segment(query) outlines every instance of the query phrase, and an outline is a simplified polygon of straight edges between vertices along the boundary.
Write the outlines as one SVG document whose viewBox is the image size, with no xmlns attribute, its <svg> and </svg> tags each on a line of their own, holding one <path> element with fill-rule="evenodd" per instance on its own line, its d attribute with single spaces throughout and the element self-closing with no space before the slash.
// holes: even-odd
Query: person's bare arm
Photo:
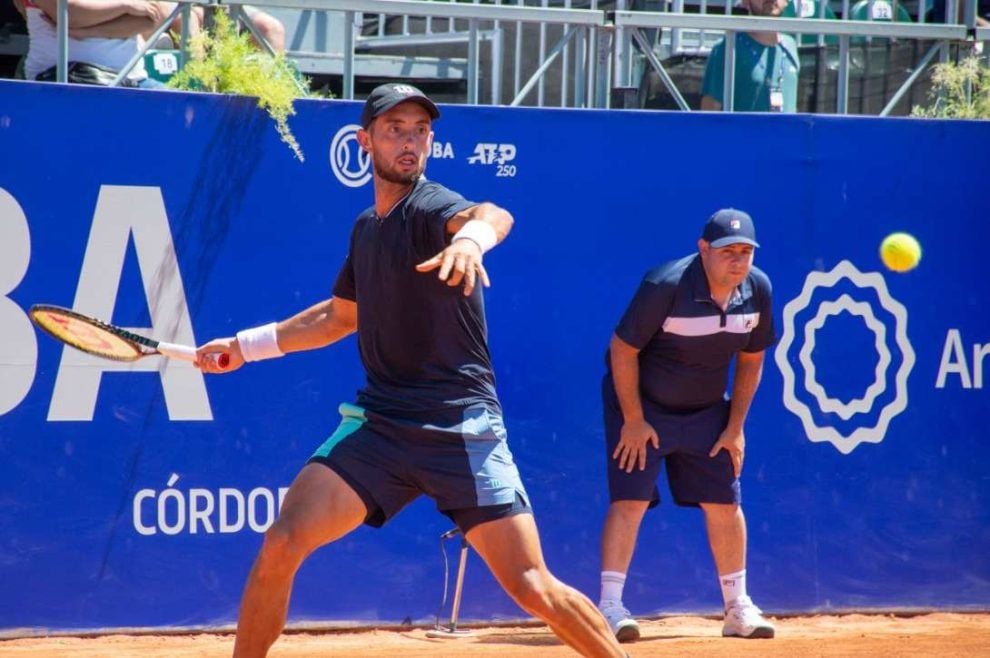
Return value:
<svg viewBox="0 0 990 658">
<path fill-rule="evenodd" d="M 701 99 L 701 111 L 719 111 L 722 109 L 722 105 L 719 101 L 712 97 L 707 95 L 703 95 Z"/>
<path fill-rule="evenodd" d="M 151 3 L 144 0 L 68 0 L 69 29 L 89 27 L 114 20 L 123 16 L 135 16 L 153 19 L 159 14 Z M 54 22 L 57 16 L 57 0 L 35 0 L 35 4 Z"/>
<path fill-rule="evenodd" d="M 619 468 L 630 473 L 637 465 L 641 471 L 646 468 L 647 443 L 652 443 L 655 448 L 659 448 L 659 437 L 655 430 L 645 419 L 640 393 L 639 349 L 628 344 L 614 333 L 610 345 L 610 360 L 613 382 L 623 417 L 620 439 L 612 455 L 612 459 L 617 459 Z"/>
<path fill-rule="evenodd" d="M 71 37 L 76 39 L 97 38 L 111 38 L 124 39 L 138 35 L 142 35 L 154 30 L 156 24 L 151 19 L 130 15 L 123 15 L 109 21 L 85 27 L 75 28 L 70 28 L 69 33 Z"/>
<path fill-rule="evenodd" d="M 464 296 L 470 295 L 474 288 L 478 277 L 486 288 L 491 283 L 482 262 L 484 248 L 502 242 L 511 230 L 514 220 L 509 212 L 489 202 L 484 202 L 457 213 L 447 221 L 446 230 L 448 234 L 456 234 L 471 221 L 478 221 L 487 226 L 494 235 L 494 244 L 484 245 L 472 238 L 458 239 L 432 258 L 416 266 L 418 272 L 428 272 L 439 268 L 439 278 L 451 286 L 457 286 L 464 282 Z"/>
<path fill-rule="evenodd" d="M 494 228 L 498 238 L 498 242 L 502 242 L 511 230 L 514 220 L 511 214 L 504 209 L 490 202 L 483 202 L 460 212 L 449 219 L 446 225 L 447 234 L 456 234 L 469 220 L 480 220 L 489 224 Z"/>
<path fill-rule="evenodd" d="M 353 333 L 357 328 L 357 303 L 341 298 L 331 298 L 313 306 L 290 318 L 279 323 L 277 330 L 279 347 L 285 353 L 317 349 L 331 344 Z"/>
</svg>

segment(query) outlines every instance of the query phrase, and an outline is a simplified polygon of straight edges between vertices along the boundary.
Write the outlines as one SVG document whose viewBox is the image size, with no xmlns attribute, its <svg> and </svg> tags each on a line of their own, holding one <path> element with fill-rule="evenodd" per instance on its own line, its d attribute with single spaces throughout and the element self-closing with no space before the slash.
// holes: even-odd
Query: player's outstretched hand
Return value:
<svg viewBox="0 0 990 658">
<path fill-rule="evenodd" d="M 439 268 L 438 279 L 446 282 L 448 286 L 457 286 L 464 282 L 464 295 L 468 296 L 472 293 L 479 278 L 484 287 L 490 287 L 490 281 L 487 273 L 482 263 L 482 251 L 480 246 L 472 240 L 467 238 L 454 241 L 445 249 L 430 259 L 415 266 L 418 272 L 428 272 Z"/>
<path fill-rule="evenodd" d="M 647 459 L 647 444 L 652 443 L 655 449 L 659 449 L 659 437 L 654 428 L 644 420 L 625 422 L 621 429 L 620 440 L 613 453 L 611 458 L 618 460 L 618 468 L 630 474 L 637 465 L 640 471 L 645 470 Z"/>
<path fill-rule="evenodd" d="M 234 336 L 229 338 L 217 339 L 197 348 L 197 359 L 196 364 L 203 372 L 214 373 L 227 373 L 238 369 L 245 363 L 237 340 Z"/>
</svg>

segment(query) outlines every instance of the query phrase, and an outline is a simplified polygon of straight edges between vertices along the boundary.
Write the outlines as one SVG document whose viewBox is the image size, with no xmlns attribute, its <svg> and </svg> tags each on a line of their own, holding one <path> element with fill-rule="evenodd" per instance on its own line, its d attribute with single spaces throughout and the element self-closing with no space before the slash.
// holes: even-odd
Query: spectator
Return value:
<svg viewBox="0 0 990 658">
<path fill-rule="evenodd" d="M 254 25 L 258 32 L 265 40 L 276 54 L 285 52 L 285 28 L 281 21 L 275 17 L 250 5 L 242 5 L 242 9 Z M 192 8 L 192 19 L 190 29 L 190 35 L 195 35 L 200 31 L 205 21 L 203 7 L 197 6 Z M 181 18 L 177 18 L 171 27 L 174 32 L 181 32 Z M 256 45 L 261 46 L 252 33 L 251 38 Z"/>
<path fill-rule="evenodd" d="M 140 0 L 68 0 L 69 28 L 68 56 L 69 62 L 69 81 L 92 84 L 108 84 L 142 47 L 142 35 L 150 32 L 165 19 L 175 6 L 171 3 Z M 25 63 L 25 77 L 29 80 L 56 81 L 57 48 L 56 13 L 57 0 L 24 0 L 30 43 Z M 140 58 L 122 82 L 123 86 L 150 88 L 164 88 L 164 84 L 149 78 Z"/>
<path fill-rule="evenodd" d="M 976 27 L 990 27 L 990 0 L 977 0 L 976 13 Z M 945 23 L 951 21 L 946 21 L 947 5 L 947 0 L 934 0 L 932 7 L 927 18 L 929 22 Z M 956 5 L 956 16 L 950 23 L 956 23 L 963 24 L 965 20 L 965 8 L 966 0 L 957 0 Z"/>
<path fill-rule="evenodd" d="M 800 66 L 796 42 L 792 36 L 775 32 L 741 32 L 736 35 L 735 58 L 734 110 L 756 112 L 762 111 L 797 112 L 797 83 Z M 723 39 L 713 48 L 709 57 L 702 86 L 701 110 L 719 111 L 723 106 L 725 41 Z M 763 17 L 778 17 L 787 5 L 787 0 L 742 0 L 751 15 Z"/>
</svg>

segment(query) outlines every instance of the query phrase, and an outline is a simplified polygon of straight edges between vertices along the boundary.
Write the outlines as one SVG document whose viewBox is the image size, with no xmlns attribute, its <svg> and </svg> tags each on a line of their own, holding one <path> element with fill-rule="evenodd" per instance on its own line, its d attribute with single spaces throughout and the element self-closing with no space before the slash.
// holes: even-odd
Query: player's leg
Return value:
<svg viewBox="0 0 990 658">
<path fill-rule="evenodd" d="M 560 639 L 584 656 L 595 657 L 621 657 L 625 655 L 601 614 L 587 597 L 554 577 L 548 570 L 543 557 L 536 525 L 531 514 L 519 514 L 486 522 L 471 528 L 466 535 L 469 542 L 484 560 L 503 589 L 526 611 L 547 623 Z"/>
<path fill-rule="evenodd" d="M 303 560 L 314 550 L 349 533 L 365 520 L 368 510 L 361 498 L 337 473 L 323 465 L 310 463 L 301 470 L 288 491 L 277 520 L 266 533 L 261 550 L 251 570 L 243 594 L 238 621 L 234 658 L 263 657 L 279 635 L 285 623 L 290 594 L 295 574 Z"/>
<path fill-rule="evenodd" d="M 316 451 L 290 487 L 276 522 L 266 534 L 261 552 L 250 574 L 243 598 L 235 651 L 235 658 L 262 656 L 276 639 L 284 625 L 293 578 L 300 564 L 313 550 L 346 534 L 363 522 L 373 526 L 380 526 L 420 493 L 394 476 L 401 469 L 404 453 L 385 438 L 376 424 L 370 422 L 364 409 L 351 404 L 341 404 L 341 422 L 335 432 Z"/>
</svg>

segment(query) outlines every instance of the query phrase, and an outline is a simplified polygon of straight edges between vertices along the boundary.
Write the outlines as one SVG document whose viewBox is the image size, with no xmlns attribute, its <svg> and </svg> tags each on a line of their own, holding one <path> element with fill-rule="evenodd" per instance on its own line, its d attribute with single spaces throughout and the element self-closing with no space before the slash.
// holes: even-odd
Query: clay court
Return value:
<svg viewBox="0 0 990 658">
<path fill-rule="evenodd" d="M 635 658 L 667 656 L 714 656 L 787 658 L 830 656 L 881 656 L 888 658 L 907 656 L 990 656 L 990 614 L 935 613 L 913 616 L 871 615 L 812 616 L 777 619 L 777 639 L 750 641 L 720 638 L 720 621 L 698 617 L 669 617 L 642 623 L 642 641 L 627 647 Z M 505 658 L 551 658 L 577 655 L 559 643 L 544 626 L 490 627 L 475 629 L 475 637 L 458 639 L 428 639 L 425 630 L 370 630 L 354 632 L 290 633 L 282 636 L 269 654 L 271 658 L 340 657 L 464 658 L 498 656 Z M 37 638 L 0 641 L 0 658 L 123 658 L 133 656 L 171 658 L 218 658 L 231 655 L 232 636 L 228 634 L 199 634 Z"/>
</svg>

